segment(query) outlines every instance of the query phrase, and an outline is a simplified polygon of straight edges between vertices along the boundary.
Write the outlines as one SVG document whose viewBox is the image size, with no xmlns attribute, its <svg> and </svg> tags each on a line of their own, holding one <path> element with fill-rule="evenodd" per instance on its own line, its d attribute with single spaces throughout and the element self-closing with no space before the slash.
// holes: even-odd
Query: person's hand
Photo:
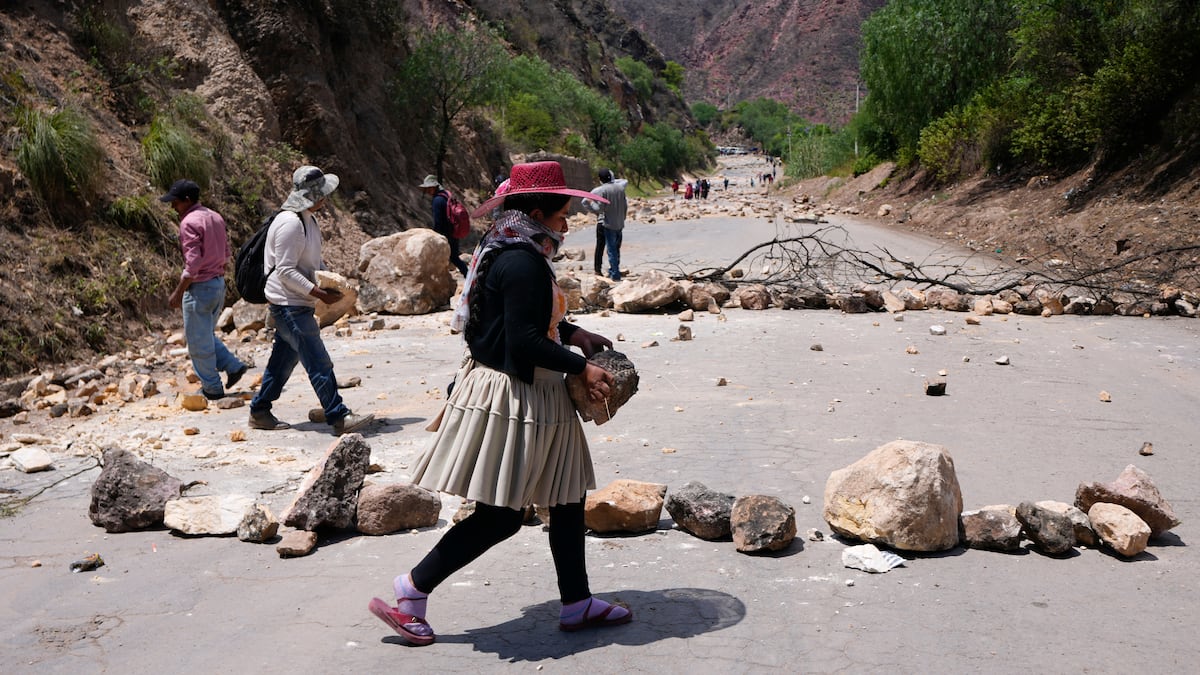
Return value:
<svg viewBox="0 0 1200 675">
<path fill-rule="evenodd" d="M 608 338 L 577 327 L 569 339 L 571 345 L 579 348 L 585 357 L 590 359 L 593 355 L 605 349 L 612 349 L 612 342 Z"/>
<path fill-rule="evenodd" d="M 314 287 L 310 294 L 326 304 L 334 304 L 342 298 L 342 292 L 335 288 L 325 289 L 327 288 Z"/>
<path fill-rule="evenodd" d="M 183 290 L 176 289 L 169 297 L 169 306 L 173 309 L 180 309 L 182 306 Z"/>
<path fill-rule="evenodd" d="M 605 369 L 593 363 L 588 362 L 582 374 L 587 390 L 590 399 L 597 402 L 605 400 L 608 396 L 610 392 L 610 388 L 614 380 L 613 375 Z"/>
</svg>

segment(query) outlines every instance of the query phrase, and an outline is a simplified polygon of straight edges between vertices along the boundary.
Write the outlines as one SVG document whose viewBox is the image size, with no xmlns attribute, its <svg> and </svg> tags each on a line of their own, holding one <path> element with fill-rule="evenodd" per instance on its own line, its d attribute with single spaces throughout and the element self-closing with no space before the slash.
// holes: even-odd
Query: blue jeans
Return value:
<svg viewBox="0 0 1200 675">
<path fill-rule="evenodd" d="M 337 423 L 350 413 L 338 391 L 332 362 L 321 338 L 313 307 L 297 306 L 286 306 L 271 304 L 269 309 L 277 326 L 271 354 L 264 372 L 259 391 L 250 404 L 252 414 L 271 410 L 273 402 L 279 398 L 297 363 L 302 364 L 324 410 L 326 422 L 330 424 Z"/>
<path fill-rule="evenodd" d="M 621 281 L 620 268 L 620 249 L 622 241 L 623 230 L 615 230 L 604 227 L 605 242 L 608 250 L 609 270 L 609 278 L 615 281 Z"/>
<path fill-rule="evenodd" d="M 210 396 L 219 396 L 225 392 L 219 373 L 239 370 L 245 366 L 237 357 L 232 354 L 214 332 L 217 319 L 224 306 L 225 294 L 225 284 L 223 276 L 204 281 L 192 283 L 184 292 L 182 302 L 184 329 L 188 351 L 195 372 L 201 382 L 203 391 Z"/>
</svg>

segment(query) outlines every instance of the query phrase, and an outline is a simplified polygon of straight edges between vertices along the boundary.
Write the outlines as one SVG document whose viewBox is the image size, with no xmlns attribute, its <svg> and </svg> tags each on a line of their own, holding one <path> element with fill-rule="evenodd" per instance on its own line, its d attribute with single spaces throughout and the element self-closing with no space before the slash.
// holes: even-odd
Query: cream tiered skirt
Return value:
<svg viewBox="0 0 1200 675">
<path fill-rule="evenodd" d="M 593 465 L 580 419 L 569 396 L 562 373 L 538 368 L 532 385 L 507 374 L 468 360 L 459 373 L 431 446 L 416 463 L 413 483 L 491 505 L 517 509 L 533 504 L 549 506 L 579 502 L 595 484 Z"/>
</svg>

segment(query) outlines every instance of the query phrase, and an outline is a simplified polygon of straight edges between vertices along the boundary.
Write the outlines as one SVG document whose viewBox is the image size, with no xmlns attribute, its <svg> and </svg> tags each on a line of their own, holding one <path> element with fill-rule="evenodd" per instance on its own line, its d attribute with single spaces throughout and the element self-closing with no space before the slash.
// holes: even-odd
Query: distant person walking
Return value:
<svg viewBox="0 0 1200 675">
<path fill-rule="evenodd" d="M 168 297 L 171 308 L 182 308 L 184 327 L 188 353 L 206 399 L 216 400 L 224 397 L 227 390 L 235 385 L 247 371 L 248 366 L 230 352 L 215 332 L 216 321 L 224 306 L 226 291 L 224 276 L 227 262 L 231 255 L 226 224 L 220 214 L 199 203 L 200 187 L 192 180 L 180 179 L 158 201 L 170 204 L 180 217 L 179 239 L 184 261 L 184 268 L 176 287 Z M 223 386 L 219 372 L 226 372 L 226 381 Z"/>
<path fill-rule="evenodd" d="M 327 197 L 340 185 L 338 175 L 323 173 L 318 167 L 302 166 L 293 173 L 293 189 L 269 227 L 265 252 L 264 269 L 272 270 L 268 276 L 265 291 L 276 326 L 274 341 L 258 394 L 251 400 L 249 426 L 254 429 L 273 430 L 287 429 L 290 425 L 277 419 L 271 407 L 280 396 L 296 365 L 302 364 L 321 404 L 325 420 L 338 435 L 360 429 L 373 421 L 374 415 L 356 415 L 345 405 L 339 393 L 331 359 L 322 340 L 315 314 L 316 301 L 334 304 L 342 295 L 339 291 L 321 288 L 316 282 L 316 271 L 322 268 L 322 236 L 314 213 L 325 205 Z"/>
<path fill-rule="evenodd" d="M 597 253 L 595 263 L 596 274 L 601 276 L 601 263 L 604 247 L 608 249 L 609 278 L 615 281 L 621 281 L 620 264 L 620 251 L 627 212 L 627 202 L 626 193 L 627 179 L 615 179 L 610 169 L 602 168 L 597 174 L 602 183 L 590 192 L 602 200 L 583 199 L 583 204 L 597 213 Z M 600 245 L 599 238 L 603 234 L 604 245 Z"/>
<path fill-rule="evenodd" d="M 449 219 L 447 207 L 449 199 L 449 195 L 441 185 L 436 176 L 432 175 L 427 175 L 419 187 L 431 198 L 433 223 L 433 229 L 446 238 L 450 248 L 449 260 L 465 278 L 468 268 L 461 258 L 461 253 L 458 239 L 454 237 L 453 226 Z"/>
</svg>

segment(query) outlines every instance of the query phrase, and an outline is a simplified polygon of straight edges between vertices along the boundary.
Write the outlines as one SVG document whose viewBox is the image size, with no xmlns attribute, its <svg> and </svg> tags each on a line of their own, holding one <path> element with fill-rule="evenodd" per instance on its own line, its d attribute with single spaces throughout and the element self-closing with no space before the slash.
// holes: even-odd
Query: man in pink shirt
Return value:
<svg viewBox="0 0 1200 675">
<path fill-rule="evenodd" d="M 233 386 L 247 371 L 248 366 L 229 351 L 214 331 L 217 319 L 224 306 L 225 296 L 225 266 L 231 254 L 224 220 L 219 214 L 199 203 L 199 186 L 193 181 L 182 179 L 175 182 L 167 193 L 159 197 L 159 201 L 168 203 L 180 216 L 180 243 L 184 261 L 184 267 L 179 282 L 169 298 L 170 307 L 183 309 L 184 329 L 189 354 L 195 372 L 201 382 L 203 393 L 210 401 L 224 398 L 226 389 Z M 224 386 L 220 378 L 220 371 L 227 374 Z"/>
</svg>

